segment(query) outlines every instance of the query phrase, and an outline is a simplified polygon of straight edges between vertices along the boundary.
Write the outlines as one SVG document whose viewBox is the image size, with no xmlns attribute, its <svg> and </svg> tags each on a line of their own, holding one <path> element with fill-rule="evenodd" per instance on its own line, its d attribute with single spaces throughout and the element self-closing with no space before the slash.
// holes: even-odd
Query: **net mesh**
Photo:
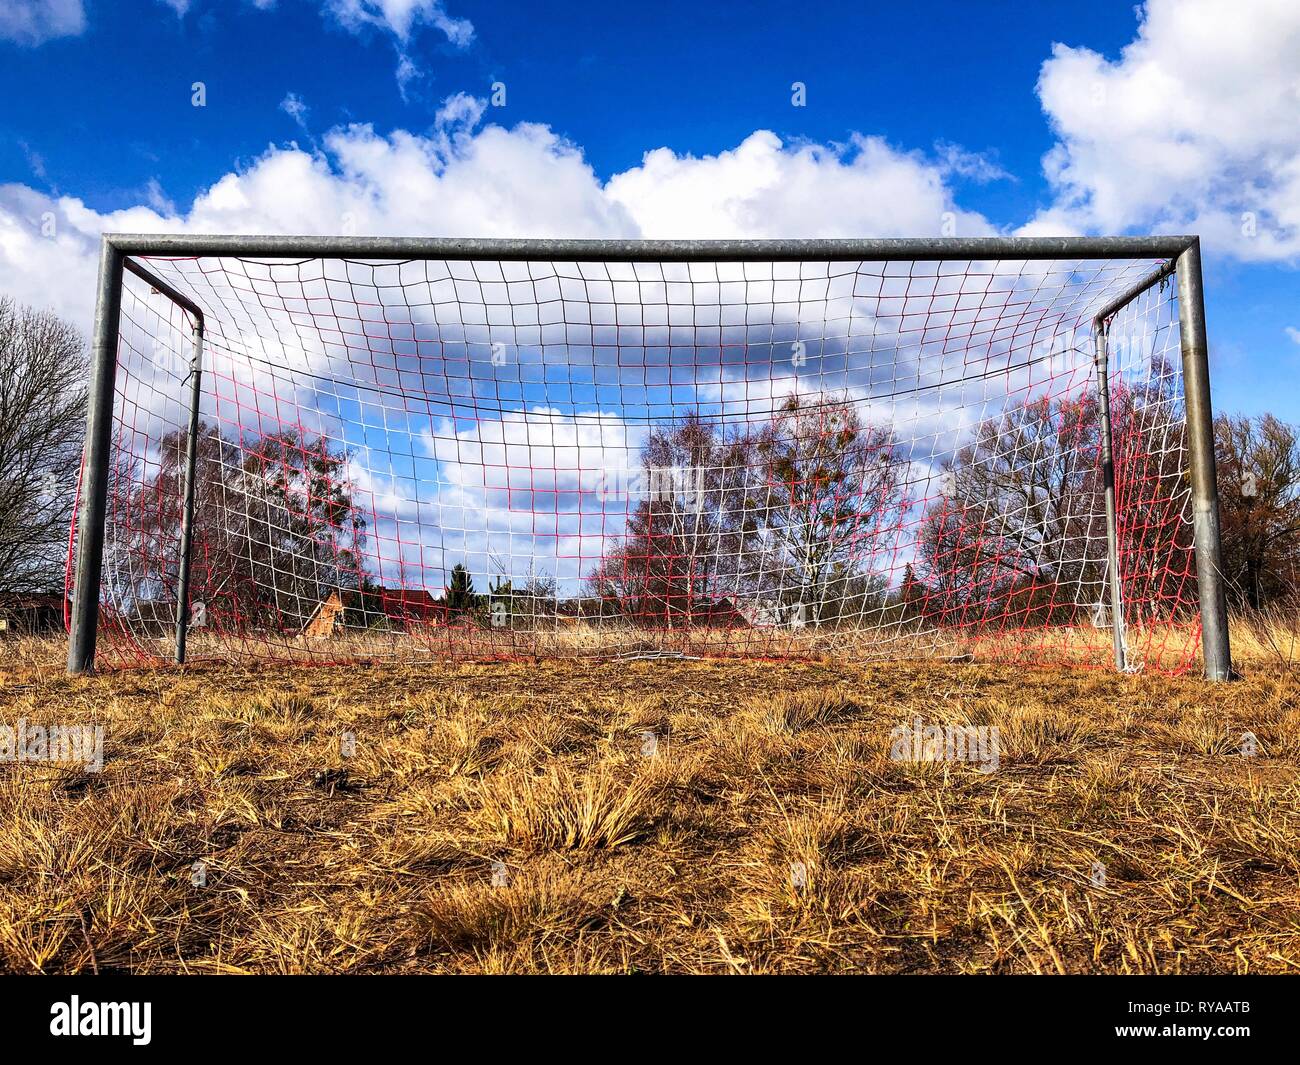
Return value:
<svg viewBox="0 0 1300 1065">
<path fill-rule="evenodd" d="M 1153 261 L 617 262 L 271 259 L 223 257 L 137 259 L 138 264 L 203 308 L 189 628 L 189 659 L 345 660 L 431 656 L 840 654 L 863 658 L 932 654 L 1018 662 L 1111 666 L 1112 621 L 1093 315 L 1162 264 Z M 146 281 L 128 273 L 123 288 L 100 622 L 101 660 L 128 663 L 171 658 L 176 620 L 190 388 L 195 380 L 191 316 Z M 1175 285 L 1169 277 L 1133 298 L 1110 322 L 1108 381 L 1114 455 L 1123 633 L 1130 667 L 1182 672 L 1194 661 L 1199 641 Z"/>
</svg>

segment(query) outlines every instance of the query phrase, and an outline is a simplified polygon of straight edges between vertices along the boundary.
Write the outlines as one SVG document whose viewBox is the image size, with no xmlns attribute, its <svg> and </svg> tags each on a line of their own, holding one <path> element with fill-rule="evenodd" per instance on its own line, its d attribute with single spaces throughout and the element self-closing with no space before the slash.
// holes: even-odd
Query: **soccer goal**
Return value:
<svg viewBox="0 0 1300 1065">
<path fill-rule="evenodd" d="M 1229 676 L 1199 247 L 1195 238 L 728 241 L 597 241 L 118 235 L 103 239 L 87 439 L 69 567 L 71 671 L 106 663 L 218 660 L 354 661 L 367 659 L 810 655 L 1051 663 Z"/>
</svg>

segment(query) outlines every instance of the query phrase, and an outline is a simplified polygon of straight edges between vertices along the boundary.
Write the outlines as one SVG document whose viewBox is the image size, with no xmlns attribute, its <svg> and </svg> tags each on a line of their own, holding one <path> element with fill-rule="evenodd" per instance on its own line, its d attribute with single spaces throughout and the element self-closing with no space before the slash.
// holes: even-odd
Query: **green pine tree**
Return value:
<svg viewBox="0 0 1300 1065">
<path fill-rule="evenodd" d="M 472 578 L 469 572 L 463 564 L 458 563 L 453 567 L 445 597 L 445 603 L 449 610 L 456 613 L 467 611 L 476 607 L 479 597 L 475 594 Z"/>
</svg>

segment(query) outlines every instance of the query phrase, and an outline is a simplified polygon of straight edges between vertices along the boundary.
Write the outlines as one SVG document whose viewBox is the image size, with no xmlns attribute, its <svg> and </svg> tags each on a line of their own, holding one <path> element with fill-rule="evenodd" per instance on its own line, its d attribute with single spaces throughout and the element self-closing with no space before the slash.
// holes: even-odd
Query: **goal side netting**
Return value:
<svg viewBox="0 0 1300 1065">
<path fill-rule="evenodd" d="M 555 655 L 833 656 L 856 659 L 927 657 L 1113 667 L 1119 642 L 1125 668 L 1183 672 L 1198 658 L 1199 620 L 1176 276 L 1162 260 L 610 261 L 307 258 L 204 255 L 135 257 L 121 287 L 98 639 L 102 663 L 173 660 L 181 621 L 189 660 L 331 661 Z M 1099 379 L 1094 316 L 1136 285 L 1140 290 L 1107 321 L 1105 374 Z M 1106 444 L 1113 463 L 1114 570 L 1108 539 Z"/>
</svg>

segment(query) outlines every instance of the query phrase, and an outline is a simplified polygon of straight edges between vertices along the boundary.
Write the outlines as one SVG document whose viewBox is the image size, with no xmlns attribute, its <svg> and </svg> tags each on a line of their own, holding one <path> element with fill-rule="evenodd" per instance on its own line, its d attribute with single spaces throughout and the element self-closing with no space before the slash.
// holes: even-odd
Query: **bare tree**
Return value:
<svg viewBox="0 0 1300 1065">
<path fill-rule="evenodd" d="M 754 543 L 754 522 L 745 515 L 747 455 L 753 443 L 741 428 L 726 429 L 718 423 L 692 413 L 677 424 L 652 429 L 642 453 L 646 494 L 629 513 L 626 532 L 587 580 L 587 595 L 601 599 L 602 610 L 617 611 L 632 621 L 670 628 L 707 621 L 718 598 L 748 591 L 754 577 L 747 556 Z"/>
<path fill-rule="evenodd" d="M 1233 595 L 1242 604 L 1257 608 L 1295 592 L 1300 566 L 1300 430 L 1268 414 L 1255 418 L 1220 415 L 1215 422 L 1224 565 Z"/>
<path fill-rule="evenodd" d="M 980 427 L 975 440 L 944 466 L 951 488 L 928 507 L 920 532 L 916 564 L 908 578 L 905 599 L 942 624 L 987 623 L 1071 623 L 1107 595 L 1105 514 L 1098 403 L 1089 392 L 1080 396 L 1038 397 L 1011 408 Z M 1190 526 L 1185 519 L 1182 412 L 1172 376 L 1156 370 L 1149 388 L 1112 387 L 1111 414 L 1119 515 L 1118 537 L 1127 612 L 1134 621 L 1186 610 L 1195 597 L 1188 585 L 1191 556 Z"/>
<path fill-rule="evenodd" d="M 205 603 L 206 622 L 235 631 L 256 627 L 294 633 L 306 625 L 320 603 L 332 592 L 349 593 L 361 590 L 364 577 L 360 556 L 366 541 L 366 516 L 353 500 L 355 488 L 348 475 L 349 454 L 322 437 L 313 437 L 291 429 L 238 444 L 210 423 L 200 428 L 196 450 L 192 601 Z M 167 626 L 173 621 L 180 556 L 180 535 L 186 438 L 177 430 L 160 438 L 156 462 L 147 474 L 127 459 L 119 459 L 110 506 L 119 517 L 109 536 L 110 568 L 122 583 L 117 595 L 130 600 L 139 616 Z"/>
<path fill-rule="evenodd" d="M 762 547 L 772 562 L 766 569 L 777 576 L 778 594 L 783 600 L 793 598 L 811 613 L 807 620 L 816 623 L 854 612 L 843 608 L 851 602 L 861 606 L 862 597 L 882 571 L 889 570 L 899 528 L 907 507 L 905 487 L 908 463 L 890 429 L 865 424 L 847 397 L 807 406 L 792 396 L 758 435 L 754 447 L 759 461 L 754 510 Z"/>
<path fill-rule="evenodd" d="M 47 589 L 61 585 L 84 429 L 87 362 L 83 340 L 77 329 L 52 313 L 20 305 L 8 297 L 0 297 L 0 592 Z"/>
<path fill-rule="evenodd" d="M 1096 399 L 1091 394 L 1079 397 L 1037 398 L 1007 410 L 1000 418 L 981 424 L 975 440 L 945 465 L 949 489 L 928 508 L 920 533 L 917 573 L 927 588 L 928 610 L 944 624 L 976 622 L 1004 618 L 1013 589 L 1032 589 L 1067 618 L 1077 609 L 1077 589 L 1101 590 L 1105 556 L 1088 545 L 1105 542 Z"/>
<path fill-rule="evenodd" d="M 861 613 L 868 597 L 882 598 L 893 543 L 905 510 L 906 460 L 889 430 L 863 424 L 852 404 L 842 397 L 812 406 L 791 397 L 763 426 L 726 428 L 696 415 L 652 432 L 641 455 L 652 490 L 629 514 L 626 533 L 587 581 L 588 593 L 633 621 L 664 626 L 714 622 L 727 598 L 764 598 L 788 606 L 802 605 L 811 624 Z"/>
</svg>

